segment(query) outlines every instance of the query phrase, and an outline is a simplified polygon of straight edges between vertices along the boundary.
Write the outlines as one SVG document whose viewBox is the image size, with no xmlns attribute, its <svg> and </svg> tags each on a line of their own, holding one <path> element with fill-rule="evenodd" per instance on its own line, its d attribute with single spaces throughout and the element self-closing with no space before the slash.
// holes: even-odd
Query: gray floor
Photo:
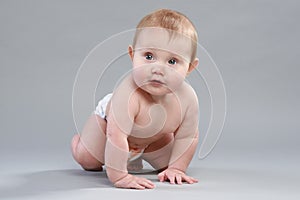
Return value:
<svg viewBox="0 0 300 200">
<path fill-rule="evenodd" d="M 274 157 L 250 159 L 240 156 L 235 157 L 231 155 L 222 154 L 222 158 L 213 154 L 203 160 L 194 159 L 187 173 L 199 179 L 199 183 L 191 185 L 185 184 L 181 186 L 158 182 L 155 173 L 138 174 L 138 176 L 144 176 L 155 182 L 156 188 L 152 190 L 139 191 L 114 188 L 108 180 L 106 176 L 105 172 L 88 172 L 81 169 L 72 159 L 66 150 L 65 155 L 57 156 L 58 154 L 44 156 L 32 153 L 26 160 L 26 155 L 20 156 L 16 156 L 14 160 L 4 159 L 0 175 L 0 199 L 79 199 L 115 199 L 119 198 L 126 199 L 138 198 L 145 199 L 166 198 L 169 196 L 173 199 L 268 199 L 276 200 L 277 199 L 284 199 L 295 200 L 300 198 L 300 176 L 298 170 L 299 163 L 287 158 L 279 159 Z M 146 170 L 150 168 L 146 164 Z"/>
</svg>

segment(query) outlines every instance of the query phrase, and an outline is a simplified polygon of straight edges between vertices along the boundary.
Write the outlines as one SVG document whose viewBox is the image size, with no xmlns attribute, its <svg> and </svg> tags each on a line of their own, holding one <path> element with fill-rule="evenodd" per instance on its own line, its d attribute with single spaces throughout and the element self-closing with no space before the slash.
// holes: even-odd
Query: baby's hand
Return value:
<svg viewBox="0 0 300 200">
<path fill-rule="evenodd" d="M 130 174 L 128 174 L 123 178 L 118 181 L 114 184 L 116 188 L 117 187 L 120 188 L 137 189 L 152 189 L 156 186 L 151 181 L 145 178 L 137 177 Z"/>
<path fill-rule="evenodd" d="M 177 183 L 177 184 L 181 185 L 182 183 L 182 181 L 184 181 L 190 184 L 197 183 L 198 181 L 198 180 L 192 177 L 187 176 L 185 173 L 177 169 L 169 168 L 158 174 L 158 179 L 159 177 L 160 182 L 162 182 L 166 180 L 169 180 L 171 184 L 175 184 L 175 179 Z"/>
</svg>

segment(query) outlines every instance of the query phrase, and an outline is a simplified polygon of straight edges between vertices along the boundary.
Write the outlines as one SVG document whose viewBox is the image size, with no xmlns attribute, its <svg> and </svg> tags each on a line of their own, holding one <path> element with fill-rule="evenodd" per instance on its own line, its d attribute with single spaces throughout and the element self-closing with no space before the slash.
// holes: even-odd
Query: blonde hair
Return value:
<svg viewBox="0 0 300 200">
<path fill-rule="evenodd" d="M 147 27 L 158 27 L 177 32 L 191 39 L 192 41 L 192 50 L 191 61 L 192 61 L 196 58 L 197 46 L 198 37 L 197 32 L 194 25 L 193 24 L 185 15 L 177 11 L 166 9 L 159 9 L 147 15 L 141 19 L 136 28 L 137 28 L 133 41 L 133 47 L 135 47 L 140 30 Z"/>
</svg>

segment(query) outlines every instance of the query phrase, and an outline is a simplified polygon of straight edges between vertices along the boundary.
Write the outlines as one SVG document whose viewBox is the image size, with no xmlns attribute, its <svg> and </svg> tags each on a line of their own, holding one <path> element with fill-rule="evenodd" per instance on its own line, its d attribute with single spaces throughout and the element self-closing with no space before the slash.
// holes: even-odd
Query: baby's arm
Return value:
<svg viewBox="0 0 300 200">
<path fill-rule="evenodd" d="M 128 174 L 127 169 L 127 157 L 128 151 L 127 134 L 124 133 L 118 126 L 111 112 L 110 113 L 107 117 L 107 133 L 106 131 L 107 140 L 105 150 L 105 161 L 106 169 L 109 180 L 113 183 L 117 182 L 120 179 L 124 177 Z"/>
<path fill-rule="evenodd" d="M 136 103 L 129 102 L 129 108 L 121 102 L 114 102 L 118 104 L 116 105 L 121 105 L 121 107 L 118 106 L 112 107 L 117 104 L 112 104 L 112 106 L 107 117 L 107 139 L 105 151 L 105 162 L 107 174 L 110 181 L 117 187 L 124 188 L 143 189 L 147 188 L 151 189 L 154 188 L 154 184 L 149 180 L 128 174 L 127 167 L 127 163 L 129 148 L 127 139 L 133 125 L 133 121 L 135 114 L 137 111 Z M 114 98 L 120 99 L 118 96 Z"/>
<path fill-rule="evenodd" d="M 198 142 L 198 109 L 199 111 L 197 98 L 195 98 L 188 107 L 186 112 L 182 123 L 175 133 L 174 144 L 171 156 L 168 167 L 165 171 L 161 172 L 158 176 L 160 181 L 169 180 L 171 184 L 175 184 L 176 181 L 178 184 L 182 184 L 182 181 L 185 181 L 189 183 L 194 183 L 198 181 L 193 178 L 186 175 L 185 172 L 196 150 Z"/>
</svg>

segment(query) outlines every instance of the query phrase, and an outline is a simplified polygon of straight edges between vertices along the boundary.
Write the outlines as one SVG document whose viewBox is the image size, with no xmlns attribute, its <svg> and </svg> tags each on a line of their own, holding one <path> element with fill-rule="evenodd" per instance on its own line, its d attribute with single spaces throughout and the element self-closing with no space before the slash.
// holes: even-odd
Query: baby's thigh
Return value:
<svg viewBox="0 0 300 200">
<path fill-rule="evenodd" d="M 98 116 L 99 115 L 92 114 L 87 121 L 80 135 L 81 142 L 82 142 L 84 146 L 92 156 L 102 163 L 104 163 L 104 153 L 106 141 L 106 121 Z"/>
<path fill-rule="evenodd" d="M 142 157 L 142 158 L 150 164 L 154 169 L 159 170 L 163 169 L 167 167 L 168 167 L 169 162 L 171 154 L 173 148 L 174 138 L 173 133 L 171 134 L 167 134 L 162 138 L 158 141 L 151 144 L 146 148 Z"/>
</svg>

